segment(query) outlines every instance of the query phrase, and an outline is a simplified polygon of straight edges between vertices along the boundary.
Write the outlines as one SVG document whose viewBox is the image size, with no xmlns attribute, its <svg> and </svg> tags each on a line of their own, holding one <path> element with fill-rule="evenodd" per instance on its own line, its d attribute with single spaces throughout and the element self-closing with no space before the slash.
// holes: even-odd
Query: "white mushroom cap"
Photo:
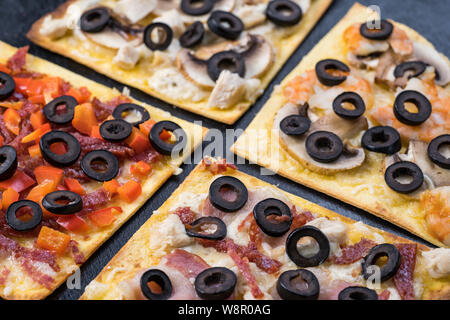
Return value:
<svg viewBox="0 0 450 320">
<path fill-rule="evenodd" d="M 309 156 L 306 150 L 305 143 L 307 135 L 315 131 L 322 130 L 331 131 L 340 137 L 343 141 L 353 136 L 358 132 L 367 129 L 367 118 L 361 117 L 356 120 L 346 120 L 332 114 L 326 115 L 313 122 L 308 132 L 299 137 L 290 136 L 285 134 L 279 129 L 281 121 L 287 116 L 295 114 L 299 114 L 298 107 L 293 104 L 289 103 L 281 108 L 276 114 L 274 122 L 274 126 L 278 131 L 280 142 L 287 152 L 304 166 L 312 171 L 324 174 L 329 174 L 352 169 L 361 166 L 365 159 L 365 152 L 361 147 L 355 148 L 347 146 L 344 151 L 338 159 L 330 163 L 324 163 L 318 162 Z"/>
<path fill-rule="evenodd" d="M 450 82 L 450 66 L 448 61 L 439 53 L 435 49 L 429 45 L 417 42 L 413 43 L 414 48 L 414 52 L 413 54 L 416 59 L 424 62 L 431 65 L 435 68 L 436 74 L 435 82 L 439 85 L 444 86 Z"/>
<path fill-rule="evenodd" d="M 205 61 L 197 58 L 190 51 L 186 49 L 181 49 L 178 53 L 176 61 L 177 66 L 185 78 L 194 83 L 202 88 L 208 89 L 212 89 L 216 83 L 209 77 L 207 70 L 207 65 Z"/>
</svg>

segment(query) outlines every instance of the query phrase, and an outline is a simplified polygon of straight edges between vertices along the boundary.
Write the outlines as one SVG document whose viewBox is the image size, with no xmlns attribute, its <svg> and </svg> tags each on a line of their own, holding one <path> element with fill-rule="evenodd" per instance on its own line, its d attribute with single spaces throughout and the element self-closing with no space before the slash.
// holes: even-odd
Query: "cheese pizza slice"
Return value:
<svg viewBox="0 0 450 320">
<path fill-rule="evenodd" d="M 311 300 L 315 299 L 366 300 L 407 299 L 450 299 L 450 249 L 444 248 L 433 249 L 349 219 L 241 172 L 221 159 L 205 158 L 190 174 L 183 183 L 134 235 L 91 283 L 86 287 L 82 299 L 275 299 Z"/>
<path fill-rule="evenodd" d="M 174 117 L 168 113 L 135 100 L 124 94 L 103 86 L 46 61 L 27 54 L 28 47 L 17 49 L 0 41 L 0 156 L 1 160 L 0 171 L 1 208 L 0 221 L 0 297 L 7 299 L 41 299 L 50 294 L 129 218 L 133 215 L 178 168 L 195 147 L 200 144 L 206 129 Z"/>
<path fill-rule="evenodd" d="M 36 22 L 28 33 L 28 37 L 34 42 L 48 49 L 73 59 L 125 84 L 135 87 L 158 98 L 187 110 L 215 120 L 229 124 L 234 123 L 262 93 L 277 72 L 318 21 L 333 0 L 255 0 L 205 0 L 199 1 L 179 0 L 70 0 Z"/>
<path fill-rule="evenodd" d="M 342 20 L 323 38 L 275 90 L 263 108 L 232 148 L 235 153 L 295 181 L 366 210 L 407 230 L 438 246 L 450 246 L 450 148 L 450 61 L 414 30 L 394 21 L 381 19 L 374 12 L 356 3 Z"/>
</svg>

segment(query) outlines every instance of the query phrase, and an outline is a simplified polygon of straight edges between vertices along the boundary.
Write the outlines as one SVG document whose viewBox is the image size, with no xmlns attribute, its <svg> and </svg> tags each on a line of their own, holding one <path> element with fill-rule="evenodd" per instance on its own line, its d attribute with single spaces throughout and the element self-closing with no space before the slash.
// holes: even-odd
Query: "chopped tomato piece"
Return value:
<svg viewBox="0 0 450 320">
<path fill-rule="evenodd" d="M 38 142 L 43 135 L 48 132 L 51 131 L 51 128 L 49 123 L 43 123 L 39 128 L 22 138 L 21 143 L 28 143 L 32 141 L 34 141 Z"/>
<path fill-rule="evenodd" d="M 40 110 L 31 114 L 30 119 L 30 121 L 34 130 L 36 130 L 40 128 L 46 121 L 44 115 L 41 110 Z"/>
<path fill-rule="evenodd" d="M 88 216 L 92 223 L 99 227 L 102 227 L 107 226 L 113 223 L 116 219 L 115 215 L 118 211 L 115 206 L 110 208 L 107 208 L 95 211 L 89 214 Z M 120 207 L 120 213 L 122 209 Z"/>
<path fill-rule="evenodd" d="M 41 157 L 42 155 L 40 150 L 40 146 L 37 144 L 28 148 L 28 152 L 31 157 L 36 158 Z"/>
<path fill-rule="evenodd" d="M 68 151 L 67 150 L 65 144 L 62 142 L 57 142 L 50 145 L 50 151 L 54 153 L 59 155 L 64 154 Z"/>
<path fill-rule="evenodd" d="M 141 184 L 133 180 L 130 180 L 120 187 L 117 190 L 121 199 L 126 202 L 130 203 L 137 199 L 142 192 L 142 189 Z"/>
<path fill-rule="evenodd" d="M 70 178 L 65 178 L 64 180 L 65 184 L 69 190 L 80 195 L 84 195 L 86 193 L 83 187 L 78 180 Z"/>
<path fill-rule="evenodd" d="M 45 180 L 49 180 L 54 181 L 56 185 L 60 184 L 63 174 L 64 171 L 62 169 L 53 167 L 51 166 L 38 166 L 34 171 L 35 176 L 38 183 L 39 184 L 43 183 Z"/>
<path fill-rule="evenodd" d="M 3 192 L 2 197 L 2 207 L 6 209 L 7 208 L 14 202 L 19 200 L 19 193 L 12 188 L 10 187 Z"/>
<path fill-rule="evenodd" d="M 130 166 L 130 172 L 134 175 L 147 175 L 151 172 L 152 168 L 150 165 L 143 161 L 140 161 Z"/>
<path fill-rule="evenodd" d="M 117 191 L 120 186 L 119 182 L 115 179 L 111 179 L 113 180 L 105 181 L 103 184 L 103 188 L 111 195 L 113 195 L 118 192 Z"/>
<path fill-rule="evenodd" d="M 35 95 L 28 98 L 29 101 L 34 104 L 44 104 L 46 103 L 45 96 L 41 94 L 39 95 Z"/>
<path fill-rule="evenodd" d="M 155 120 L 151 119 L 148 120 L 140 124 L 139 127 L 140 131 L 146 136 L 148 136 L 150 132 L 151 129 L 156 122 Z"/>
<path fill-rule="evenodd" d="M 59 255 L 63 254 L 66 250 L 69 244 L 71 237 L 64 233 L 53 229 L 46 226 L 43 226 L 40 231 L 36 243 L 38 247 L 54 252 Z"/>
<path fill-rule="evenodd" d="M 171 134 L 170 132 L 164 129 L 163 129 L 159 136 L 161 140 L 166 141 L 170 139 L 172 135 Z"/>
<path fill-rule="evenodd" d="M 58 77 L 47 77 L 43 79 L 45 84 L 44 93 L 45 94 L 49 95 L 51 98 L 55 98 L 61 95 L 62 79 Z M 46 101 L 47 103 L 51 101 Z"/>
<path fill-rule="evenodd" d="M 67 230 L 77 233 L 81 233 L 85 232 L 89 230 L 89 226 L 84 219 L 76 215 L 69 215 L 67 216 L 61 216 L 57 218 L 57 223 L 63 227 Z"/>
<path fill-rule="evenodd" d="M 19 125 L 21 121 L 21 119 L 19 114 L 16 110 L 9 108 L 4 112 L 3 117 L 5 124 L 6 128 L 10 131 L 16 135 L 18 135 L 20 131 Z"/>
<path fill-rule="evenodd" d="M 0 103 L 0 106 L 6 108 L 11 108 L 16 110 L 20 110 L 21 109 L 23 105 L 23 101 L 17 101 L 11 102 L 5 101 Z"/>
<path fill-rule="evenodd" d="M 140 153 L 144 151 L 150 147 L 150 143 L 148 137 L 147 137 L 140 131 L 137 128 L 133 127 L 133 130 L 131 134 L 125 141 L 126 143 L 138 153 Z"/>
<path fill-rule="evenodd" d="M 72 119 L 72 124 L 78 131 L 87 135 L 91 135 L 92 127 L 98 125 L 97 119 L 96 119 L 93 107 L 90 103 L 85 103 L 75 107 L 75 111 L 73 121 Z"/>
<path fill-rule="evenodd" d="M 30 177 L 23 172 L 19 170 L 16 170 L 15 174 L 10 178 L 6 180 L 2 181 L 0 181 L 0 190 L 5 190 L 9 188 L 10 187 L 14 189 L 14 190 L 18 192 L 22 192 L 36 183 L 35 180 Z"/>
<path fill-rule="evenodd" d="M 11 70 L 7 67 L 5 66 L 7 65 L 1 64 L 0 65 L 0 72 L 2 72 L 10 74 L 11 72 Z"/>
</svg>

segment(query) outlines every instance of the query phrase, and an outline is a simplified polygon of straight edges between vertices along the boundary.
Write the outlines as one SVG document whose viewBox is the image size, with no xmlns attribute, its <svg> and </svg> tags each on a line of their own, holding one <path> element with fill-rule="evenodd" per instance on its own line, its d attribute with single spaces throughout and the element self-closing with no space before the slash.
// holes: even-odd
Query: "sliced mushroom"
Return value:
<svg viewBox="0 0 450 320">
<path fill-rule="evenodd" d="M 194 16 L 186 14 L 182 12 L 181 13 L 184 22 L 189 25 L 190 24 L 194 23 L 196 21 L 200 21 L 204 23 L 206 23 L 206 22 L 212 11 L 221 10 L 221 11 L 232 12 L 236 5 L 236 0 L 216 0 L 214 4 L 214 6 L 212 10 L 206 14 L 198 16 Z"/>
<path fill-rule="evenodd" d="M 414 52 L 413 54 L 416 59 L 424 62 L 433 66 L 436 74 L 435 79 L 436 84 L 443 86 L 447 85 L 450 81 L 450 66 L 448 60 L 446 59 L 432 47 L 429 45 L 417 42 L 413 43 L 414 48 Z"/>
<path fill-rule="evenodd" d="M 313 122 L 308 132 L 299 137 L 290 136 L 285 134 L 279 129 L 281 121 L 287 116 L 292 115 L 299 114 L 299 109 L 295 104 L 288 103 L 281 108 L 275 116 L 274 125 L 278 132 L 280 140 L 280 144 L 284 147 L 287 152 L 309 170 L 323 174 L 330 174 L 355 168 L 361 166 L 365 159 L 365 153 L 363 148 L 351 146 L 347 140 L 368 127 L 367 118 L 361 117 L 355 120 L 346 120 L 331 113 L 324 116 Z M 305 147 L 305 142 L 308 135 L 313 132 L 319 130 L 324 130 L 332 132 L 339 136 L 344 143 L 344 151 L 336 161 L 329 163 L 324 163 L 318 162 L 311 158 L 308 154 Z"/>
<path fill-rule="evenodd" d="M 107 28 L 101 32 L 97 33 L 83 33 L 88 39 L 96 43 L 106 47 L 114 49 L 118 49 L 129 44 L 135 45 L 139 44 L 141 40 L 137 38 L 130 41 L 117 32 L 116 32 L 109 28 Z"/>
<path fill-rule="evenodd" d="M 242 58 L 243 56 L 245 62 L 246 68 L 245 78 L 257 78 L 261 76 L 272 66 L 274 59 L 274 53 L 272 47 L 269 43 L 263 36 L 257 35 L 249 35 L 250 39 L 249 43 L 249 47 L 245 51 L 241 52 Z"/>
<path fill-rule="evenodd" d="M 244 25 L 245 29 L 248 29 L 264 23 L 266 19 L 266 15 L 265 13 L 267 5 L 264 3 L 254 5 L 245 5 L 241 6 L 234 12 L 242 21 Z"/>
<path fill-rule="evenodd" d="M 213 10 L 220 10 L 230 12 L 233 10 L 236 4 L 236 0 L 216 0 L 215 3 Z"/>
<path fill-rule="evenodd" d="M 427 151 L 428 146 L 425 142 L 418 140 L 411 140 L 409 143 L 409 147 L 408 154 L 412 162 L 416 163 L 421 169 L 424 175 L 426 175 L 433 183 L 434 187 L 450 186 L 450 170 L 442 168 L 436 165 L 432 162 L 428 156 Z"/>
<path fill-rule="evenodd" d="M 187 49 L 181 49 L 178 53 L 176 61 L 177 66 L 183 75 L 190 81 L 202 88 L 208 89 L 212 89 L 216 83 L 209 77 L 207 70 L 207 65 L 206 61 L 198 58 Z"/>
<path fill-rule="evenodd" d="M 263 36 L 259 35 L 246 34 L 243 38 L 237 41 L 227 41 L 208 46 L 203 46 L 196 51 L 195 56 L 200 59 L 205 60 L 209 59 L 214 54 L 221 51 L 232 50 L 241 54 L 244 59 L 246 68 L 245 79 L 261 77 L 272 65 L 274 60 L 274 53 L 271 45 Z"/>
<path fill-rule="evenodd" d="M 391 88 L 395 88 L 396 82 L 393 72 L 396 65 L 401 62 L 390 48 L 389 50 L 385 52 L 380 56 L 379 61 L 376 68 L 375 77 L 375 82 L 379 84 L 383 84 Z M 406 86 L 407 78 L 404 84 Z"/>
</svg>

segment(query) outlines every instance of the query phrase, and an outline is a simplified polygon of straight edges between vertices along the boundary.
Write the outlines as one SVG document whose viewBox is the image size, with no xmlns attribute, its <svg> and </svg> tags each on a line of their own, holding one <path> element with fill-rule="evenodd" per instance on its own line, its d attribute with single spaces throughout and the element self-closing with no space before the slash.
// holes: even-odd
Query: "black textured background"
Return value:
<svg viewBox="0 0 450 320">
<path fill-rule="evenodd" d="M 68 59 L 32 44 L 25 36 L 34 21 L 54 9 L 65 0 L 0 0 L 0 40 L 15 46 L 30 45 L 30 53 L 53 62 L 66 68 L 110 87 L 115 87 L 121 90 L 123 85 Z M 360 0 L 363 5 L 379 5 L 383 18 L 391 18 L 410 26 L 431 41 L 440 52 L 450 57 L 450 21 L 448 17 L 450 10 L 450 0 Z M 228 128 L 240 128 L 245 129 L 269 97 L 274 85 L 278 84 L 301 59 L 345 14 L 355 1 L 349 0 L 335 0 L 319 22 L 274 79 L 264 94 L 246 114 L 232 127 L 195 115 L 154 98 L 136 89 L 130 88 L 133 97 L 159 107 L 170 112 L 174 115 L 190 121 L 201 120 L 206 127 L 219 129 L 224 132 Z M 181 175 L 171 177 L 155 195 L 96 252 L 90 258 L 81 268 L 82 282 L 82 290 L 68 290 L 64 283 L 48 299 L 78 299 L 85 287 L 149 217 L 171 194 L 193 168 L 193 165 L 183 165 Z M 342 202 L 276 175 L 274 176 L 261 176 L 262 179 L 292 193 L 300 196 L 349 217 L 417 241 L 425 242 L 395 226 Z M 260 168 L 254 165 L 239 165 L 239 169 L 252 175 L 259 176 Z"/>
</svg>

